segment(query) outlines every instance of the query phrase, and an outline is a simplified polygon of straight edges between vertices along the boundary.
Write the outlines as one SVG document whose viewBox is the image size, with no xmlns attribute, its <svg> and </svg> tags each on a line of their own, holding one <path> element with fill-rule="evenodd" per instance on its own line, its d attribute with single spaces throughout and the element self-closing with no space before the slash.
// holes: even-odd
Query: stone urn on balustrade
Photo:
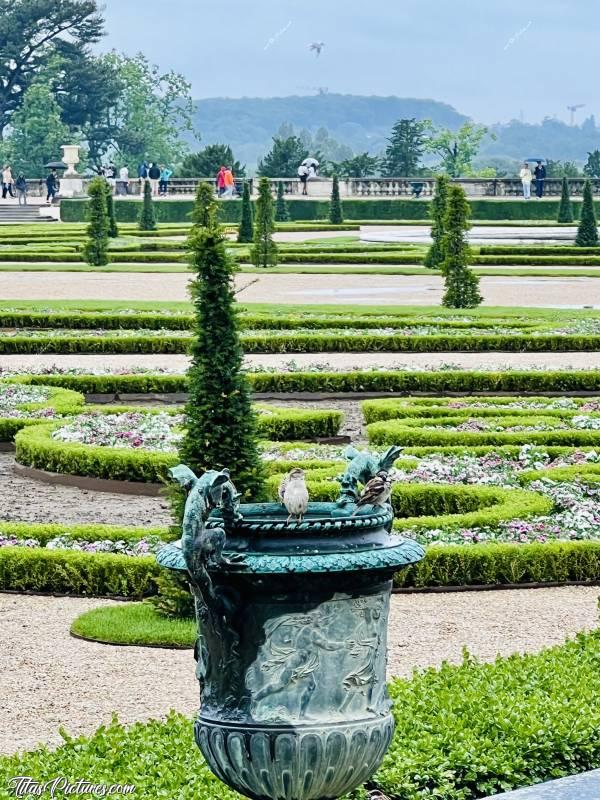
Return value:
<svg viewBox="0 0 600 800">
<path fill-rule="evenodd" d="M 393 515 L 389 501 L 379 505 L 357 505 L 361 489 L 374 475 L 390 468 L 399 450 L 393 447 L 381 457 L 352 451 L 337 503 L 310 503 L 302 519 L 292 520 L 281 503 L 240 504 L 228 471 L 210 471 L 198 478 L 184 465 L 173 469 L 173 476 L 187 491 L 182 539 L 159 550 L 159 564 L 186 574 L 194 595 L 199 632 L 195 651 L 196 673 L 200 686 L 200 708 L 195 724 L 195 739 L 213 773 L 229 787 L 254 800 L 334 800 L 368 780 L 380 764 L 390 744 L 394 726 L 386 686 L 387 630 L 393 573 L 423 558 L 421 545 L 391 534 Z"/>
</svg>

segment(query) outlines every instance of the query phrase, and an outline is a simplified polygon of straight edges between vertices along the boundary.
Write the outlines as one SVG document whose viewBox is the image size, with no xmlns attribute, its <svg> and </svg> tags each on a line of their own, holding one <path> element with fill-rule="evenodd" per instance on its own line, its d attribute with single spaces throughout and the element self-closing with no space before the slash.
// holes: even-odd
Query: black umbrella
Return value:
<svg viewBox="0 0 600 800">
<path fill-rule="evenodd" d="M 66 170 L 68 167 L 68 165 L 61 161 L 51 161 L 44 165 L 44 169 L 49 169 Z"/>
</svg>

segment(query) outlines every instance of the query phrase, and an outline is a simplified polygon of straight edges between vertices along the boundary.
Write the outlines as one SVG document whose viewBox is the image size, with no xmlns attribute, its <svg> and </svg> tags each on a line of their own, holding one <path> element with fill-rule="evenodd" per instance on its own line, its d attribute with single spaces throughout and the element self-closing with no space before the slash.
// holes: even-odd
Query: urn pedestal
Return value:
<svg viewBox="0 0 600 800">
<path fill-rule="evenodd" d="M 415 542 L 391 534 L 392 512 L 389 506 L 369 506 L 354 515 L 340 515 L 339 503 L 311 503 L 303 521 L 287 523 L 287 511 L 278 504 L 239 505 L 239 517 L 229 528 L 221 562 L 206 571 L 205 578 L 192 577 L 199 631 L 195 653 L 200 691 L 200 709 L 195 725 L 195 738 L 212 771 L 228 786 L 255 800 L 334 800 L 369 779 L 381 762 L 393 736 L 393 721 L 386 689 L 387 627 L 393 574 L 401 567 L 421 560 L 424 550 Z M 170 545 L 159 554 L 159 561 L 172 568 L 186 569 L 181 547 Z M 225 524 L 219 508 L 208 516 L 205 535 Z"/>
</svg>

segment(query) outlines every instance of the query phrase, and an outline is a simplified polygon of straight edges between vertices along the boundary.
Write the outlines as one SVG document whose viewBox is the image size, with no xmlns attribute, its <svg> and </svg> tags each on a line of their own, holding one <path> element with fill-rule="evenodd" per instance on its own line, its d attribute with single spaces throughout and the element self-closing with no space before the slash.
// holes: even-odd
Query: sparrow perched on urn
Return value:
<svg viewBox="0 0 600 800">
<path fill-rule="evenodd" d="M 309 496 L 305 480 L 305 474 L 303 470 L 299 468 L 295 468 L 290 471 L 288 475 L 284 478 L 279 487 L 279 498 L 281 502 L 286 508 L 289 513 L 287 524 L 294 516 L 300 523 L 308 508 Z"/>
<path fill-rule="evenodd" d="M 381 470 L 371 479 L 370 479 L 364 487 L 357 503 L 357 507 L 366 505 L 383 506 L 389 501 L 391 495 L 392 481 L 387 471 Z"/>
</svg>

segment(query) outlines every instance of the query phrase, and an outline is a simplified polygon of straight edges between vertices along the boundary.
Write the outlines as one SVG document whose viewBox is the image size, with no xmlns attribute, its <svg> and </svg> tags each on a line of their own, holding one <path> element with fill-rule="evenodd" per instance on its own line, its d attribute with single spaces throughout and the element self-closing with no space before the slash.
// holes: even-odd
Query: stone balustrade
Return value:
<svg viewBox="0 0 600 800">
<path fill-rule="evenodd" d="M 429 199 L 434 195 L 435 178 L 400 178 L 362 178 L 340 179 L 340 197 L 350 199 L 419 198 Z M 464 178 L 451 181 L 462 186 L 468 198 L 522 198 L 522 185 L 519 178 Z M 172 197 L 191 197 L 195 195 L 198 184 L 204 182 L 214 185 L 214 178 L 177 178 L 169 179 L 168 195 Z M 328 178 L 318 177 L 308 182 L 309 199 L 329 199 L 333 182 Z M 285 197 L 292 198 L 301 198 L 301 186 L 297 178 L 269 179 L 275 195 L 278 183 L 283 183 Z M 123 196 L 139 197 L 141 193 L 141 181 L 135 177 L 129 180 L 126 194 L 123 184 L 117 180 L 115 191 L 117 197 Z M 562 179 L 548 178 L 545 182 L 545 196 L 557 198 L 561 196 Z M 27 180 L 29 194 L 33 197 L 45 196 L 46 188 L 44 179 Z M 576 198 L 582 197 L 585 178 L 568 179 L 570 195 Z M 257 178 L 249 178 L 251 194 L 256 195 L 258 182 Z M 600 179 L 592 179 L 594 195 L 600 196 Z M 87 195 L 87 188 L 90 178 L 82 178 L 82 196 Z M 239 178 L 236 182 L 236 191 L 241 195 L 243 181 Z"/>
</svg>

